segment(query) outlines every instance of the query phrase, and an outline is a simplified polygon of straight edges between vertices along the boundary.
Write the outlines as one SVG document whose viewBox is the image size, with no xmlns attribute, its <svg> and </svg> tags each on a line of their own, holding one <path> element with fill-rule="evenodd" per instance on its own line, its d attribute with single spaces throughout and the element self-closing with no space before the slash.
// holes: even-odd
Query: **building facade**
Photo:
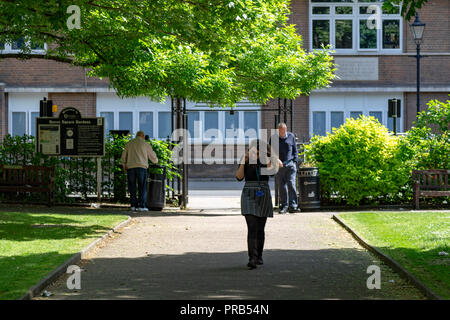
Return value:
<svg viewBox="0 0 450 320">
<path fill-rule="evenodd" d="M 392 131 L 393 121 L 388 116 L 388 99 L 397 98 L 402 103 L 401 118 L 397 120 L 397 131 L 404 132 L 410 128 L 416 116 L 416 46 L 410 30 L 410 24 L 401 17 L 399 9 L 396 14 L 384 12 L 381 8 L 383 2 L 374 0 L 293 0 L 291 22 L 296 25 L 299 34 L 302 35 L 304 48 L 309 51 L 321 48 L 322 45 L 331 45 L 335 52 L 333 56 L 336 64 L 338 77 L 329 88 L 313 91 L 308 97 L 302 96 L 294 100 L 294 130 L 300 140 L 307 141 L 312 134 L 324 135 L 334 127 L 338 127 L 348 118 L 362 114 L 375 117 Z M 425 56 L 421 61 L 421 83 L 420 110 L 424 110 L 428 101 L 437 99 L 445 101 L 449 99 L 450 87 L 450 0 L 430 0 L 418 11 L 420 18 L 426 25 L 423 41 L 421 45 L 421 54 Z M 275 112 L 263 113 L 263 127 L 273 127 Z M 268 104 L 273 108 L 277 108 L 277 101 L 272 101 Z"/>
<path fill-rule="evenodd" d="M 293 101 L 293 131 L 301 142 L 307 142 L 313 134 L 323 135 L 344 123 L 345 119 L 362 115 L 373 116 L 392 131 L 393 121 L 388 116 L 388 99 L 396 98 L 401 101 L 402 107 L 401 117 L 397 120 L 397 130 L 401 132 L 409 129 L 416 116 L 416 47 L 409 28 L 409 23 L 402 18 L 399 11 L 395 13 L 382 12 L 382 2 L 374 0 L 292 0 L 290 22 L 294 24 L 303 39 L 303 45 L 306 50 L 321 50 L 322 45 L 332 45 L 339 78 L 328 88 L 314 91 L 308 96 L 301 96 Z M 6 134 L 19 135 L 35 133 L 35 119 L 39 114 L 39 101 L 45 97 L 58 105 L 58 112 L 68 105 L 78 108 L 84 117 L 104 116 L 107 130 L 129 130 L 134 133 L 141 129 L 152 138 L 165 139 L 170 133 L 171 109 L 169 99 L 162 103 L 143 98 L 121 99 L 111 90 L 107 79 L 89 78 L 83 68 L 70 66 L 59 62 L 35 59 L 25 61 L 7 58 L 0 61 L 0 141 Z M 450 27 L 449 23 L 450 5 L 449 0 L 430 0 L 419 12 L 420 18 L 426 25 L 422 47 L 422 54 L 427 56 L 421 60 L 421 110 L 426 109 L 426 103 L 432 99 L 448 100 L 450 92 Z M 215 140 L 231 144 L 245 144 L 245 137 L 227 137 L 227 129 L 241 129 L 259 133 L 261 129 L 272 129 L 275 125 L 275 117 L 278 101 L 274 99 L 263 106 L 246 102 L 240 102 L 235 112 L 213 110 L 202 104 L 188 103 L 188 119 L 192 145 L 204 146 Z M 233 177 L 236 164 L 204 165 L 210 159 L 197 159 L 191 167 L 190 177 Z M 11 44 L 0 44 L 3 53 L 17 53 L 22 45 L 20 40 Z M 236 152 L 230 153 L 224 146 L 223 157 L 236 161 Z M 34 48 L 34 52 L 42 53 L 45 48 Z M 195 131 L 194 124 L 201 124 Z"/>
</svg>

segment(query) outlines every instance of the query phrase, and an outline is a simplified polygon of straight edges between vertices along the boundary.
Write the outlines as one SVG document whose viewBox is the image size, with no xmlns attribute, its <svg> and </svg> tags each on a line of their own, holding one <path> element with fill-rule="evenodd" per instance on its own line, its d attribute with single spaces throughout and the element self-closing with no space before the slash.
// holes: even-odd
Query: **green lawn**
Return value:
<svg viewBox="0 0 450 320">
<path fill-rule="evenodd" d="M 450 299 L 450 256 L 439 255 L 438 253 L 444 251 L 450 254 L 450 212 L 361 212 L 359 213 L 343 213 L 338 216 L 373 246 L 395 260 L 419 279 L 431 289 L 445 299 Z"/>
<path fill-rule="evenodd" d="M 126 215 L 106 211 L 83 209 L 68 209 L 64 208 L 50 209 L 23 209 L 17 210 L 0 208 L 0 299 L 16 299 L 25 294 L 27 290 L 65 261 L 97 238 L 101 237 L 113 227 L 128 218 Z"/>
</svg>

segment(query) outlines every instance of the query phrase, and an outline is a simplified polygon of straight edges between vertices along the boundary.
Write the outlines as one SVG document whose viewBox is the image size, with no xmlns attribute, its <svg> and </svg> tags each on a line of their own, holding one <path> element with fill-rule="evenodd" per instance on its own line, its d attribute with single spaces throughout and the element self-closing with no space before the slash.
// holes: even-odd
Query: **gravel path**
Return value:
<svg viewBox="0 0 450 320">
<path fill-rule="evenodd" d="M 66 288 L 66 275 L 48 289 L 54 296 L 36 299 L 425 299 L 418 291 L 362 247 L 342 228 L 333 221 L 330 213 L 305 213 L 278 215 L 267 221 L 266 232 L 265 265 L 253 270 L 247 270 L 246 233 L 245 221 L 238 209 L 193 209 L 187 211 L 155 212 L 136 215 L 132 224 L 125 228 L 105 246 L 96 250 L 89 260 L 82 261 L 81 290 L 72 291 Z M 366 286 L 368 275 L 365 270 L 371 265 L 381 266 L 381 290 L 369 290 Z M 215 199 L 207 198 L 208 204 Z M 196 203 L 201 204 L 201 200 L 196 199 Z"/>
</svg>

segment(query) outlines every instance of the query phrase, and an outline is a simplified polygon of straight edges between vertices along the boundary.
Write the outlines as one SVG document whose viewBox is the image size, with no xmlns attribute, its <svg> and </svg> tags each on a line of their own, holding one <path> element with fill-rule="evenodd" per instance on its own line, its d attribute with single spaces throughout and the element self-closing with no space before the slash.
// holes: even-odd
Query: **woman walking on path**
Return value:
<svg viewBox="0 0 450 320">
<path fill-rule="evenodd" d="M 273 206 L 268 181 L 270 177 L 266 174 L 261 175 L 261 168 L 269 169 L 272 168 L 272 162 L 276 160 L 279 167 L 283 165 L 277 158 L 271 157 L 270 148 L 266 143 L 259 139 L 250 141 L 249 147 L 245 154 L 241 160 L 236 175 L 236 180 L 241 181 L 245 178 L 245 184 L 241 196 L 241 212 L 244 216 L 246 220 L 248 230 L 248 234 L 247 238 L 249 261 L 247 265 L 249 269 L 253 269 L 263 264 L 262 256 L 265 238 L 265 225 L 268 217 L 273 217 Z M 267 152 L 261 152 L 261 150 L 267 150 Z"/>
</svg>

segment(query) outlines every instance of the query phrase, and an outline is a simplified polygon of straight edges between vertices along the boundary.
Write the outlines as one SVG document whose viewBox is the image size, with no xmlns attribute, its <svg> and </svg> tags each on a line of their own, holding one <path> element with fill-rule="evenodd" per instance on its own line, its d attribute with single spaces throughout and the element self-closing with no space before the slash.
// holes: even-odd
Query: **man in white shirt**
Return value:
<svg viewBox="0 0 450 320">
<path fill-rule="evenodd" d="M 158 159 L 154 151 L 149 143 L 145 141 L 145 135 L 143 131 L 138 131 L 135 138 L 127 143 L 121 157 L 121 162 L 124 169 L 127 173 L 128 185 L 131 201 L 131 211 L 148 211 L 145 205 L 147 189 L 148 167 L 148 163 L 149 159 L 153 164 L 158 164 Z M 139 198 L 138 200 L 136 196 L 136 182 L 138 186 Z"/>
</svg>

